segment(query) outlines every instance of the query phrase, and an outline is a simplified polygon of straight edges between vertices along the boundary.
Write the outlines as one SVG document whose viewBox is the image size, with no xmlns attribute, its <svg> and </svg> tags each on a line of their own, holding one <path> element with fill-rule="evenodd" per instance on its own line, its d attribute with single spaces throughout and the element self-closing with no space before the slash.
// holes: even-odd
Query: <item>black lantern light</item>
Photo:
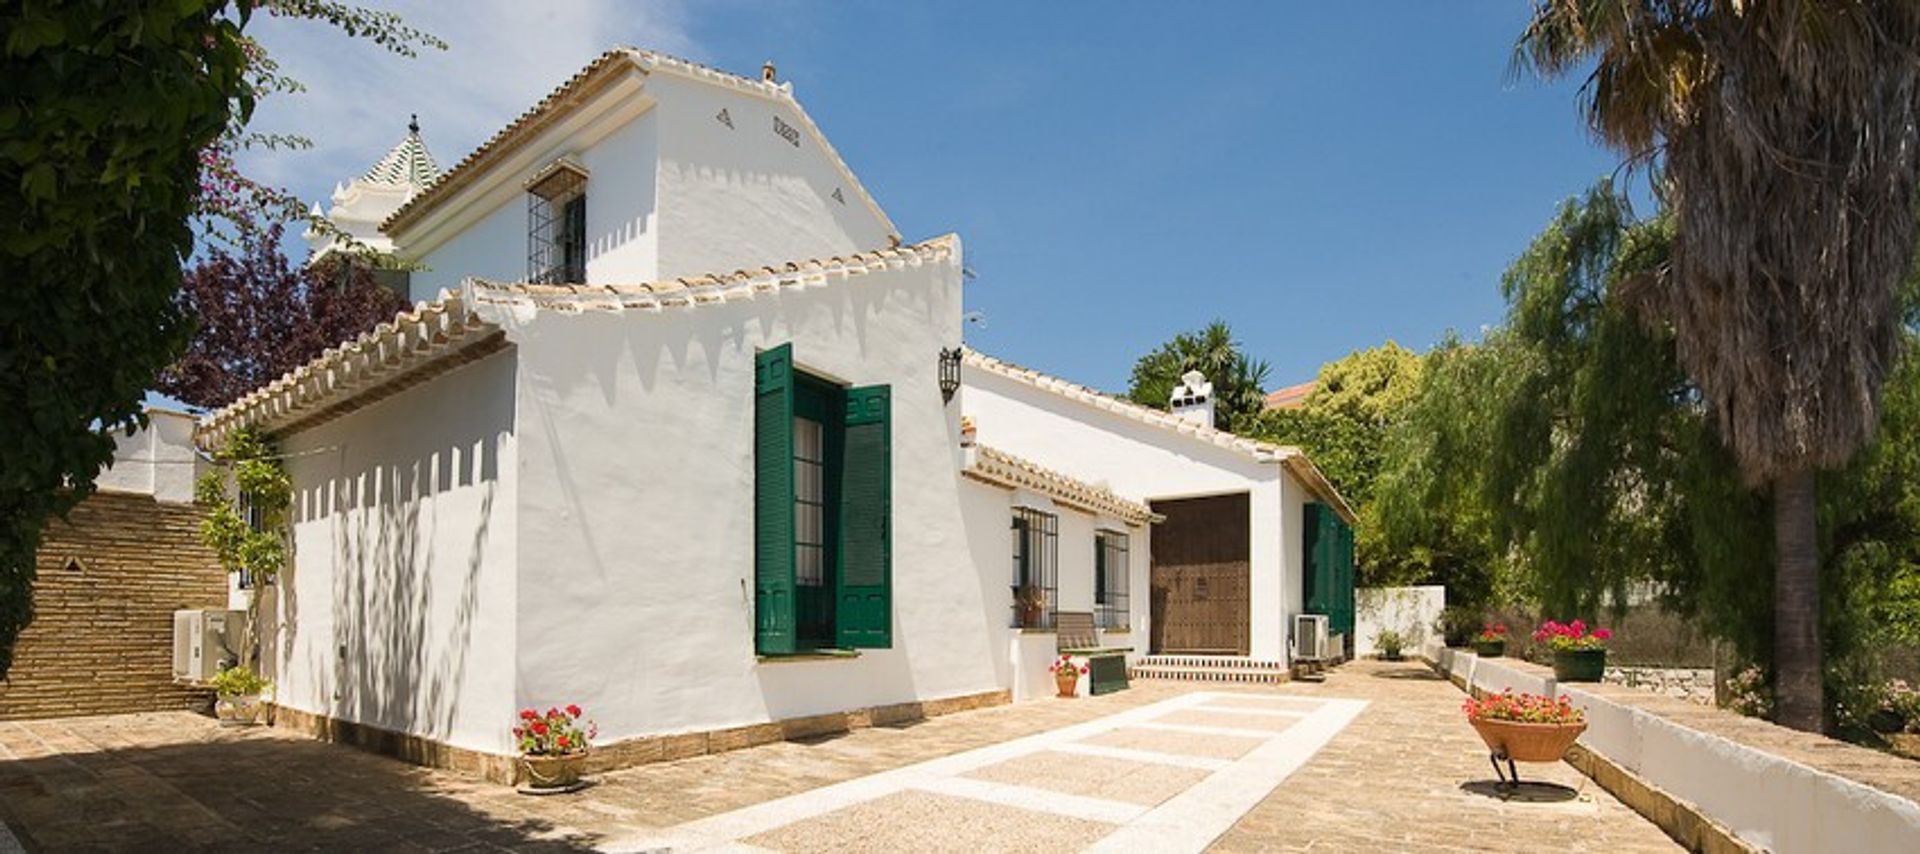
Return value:
<svg viewBox="0 0 1920 854">
<path fill-rule="evenodd" d="M 941 349 L 939 356 L 939 387 L 944 401 L 950 402 L 961 385 L 961 373 L 962 351 L 959 347 Z"/>
</svg>

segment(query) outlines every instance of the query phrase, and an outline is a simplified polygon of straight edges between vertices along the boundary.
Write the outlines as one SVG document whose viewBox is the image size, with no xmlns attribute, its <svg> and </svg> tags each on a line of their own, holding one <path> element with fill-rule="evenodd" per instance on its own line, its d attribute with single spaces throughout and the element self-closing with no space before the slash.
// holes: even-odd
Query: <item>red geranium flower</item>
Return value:
<svg viewBox="0 0 1920 854">
<path fill-rule="evenodd" d="M 556 743 L 558 747 L 564 749 L 569 746 L 569 741 L 566 735 L 562 735 L 557 737 Z"/>
<path fill-rule="evenodd" d="M 526 709 L 520 712 L 520 717 L 524 720 L 530 721 L 536 719 L 538 716 L 534 710 L 530 709 Z"/>
<path fill-rule="evenodd" d="M 545 735 L 549 729 L 548 725 L 543 722 L 536 721 L 531 727 L 533 732 L 537 735 Z"/>
<path fill-rule="evenodd" d="M 565 708 L 568 715 L 577 719 L 582 713 L 581 709 L 578 705 L 570 704 Z"/>
</svg>

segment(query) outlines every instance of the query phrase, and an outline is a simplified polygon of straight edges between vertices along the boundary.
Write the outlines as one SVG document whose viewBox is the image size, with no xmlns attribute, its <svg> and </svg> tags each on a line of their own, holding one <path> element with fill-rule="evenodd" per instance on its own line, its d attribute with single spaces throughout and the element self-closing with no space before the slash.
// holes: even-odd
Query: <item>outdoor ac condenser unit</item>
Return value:
<svg viewBox="0 0 1920 854">
<path fill-rule="evenodd" d="M 246 630 L 247 614 L 241 610 L 211 609 L 190 609 L 174 611 L 174 637 L 173 674 L 175 678 L 193 681 L 209 681 L 222 669 L 236 662 L 237 653 Z"/>
<path fill-rule="evenodd" d="M 1330 660 L 1333 656 L 1330 644 L 1328 616 L 1324 615 L 1302 614 L 1296 616 L 1294 632 L 1295 658 L 1304 661 L 1316 662 Z"/>
</svg>

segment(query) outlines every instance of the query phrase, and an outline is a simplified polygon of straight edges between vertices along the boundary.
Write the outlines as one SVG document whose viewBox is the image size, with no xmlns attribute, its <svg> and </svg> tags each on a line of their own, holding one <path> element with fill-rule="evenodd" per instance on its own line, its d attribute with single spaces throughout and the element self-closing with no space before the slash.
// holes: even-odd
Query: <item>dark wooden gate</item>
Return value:
<svg viewBox="0 0 1920 854">
<path fill-rule="evenodd" d="M 1151 502 L 1152 509 L 1166 520 L 1154 526 L 1151 539 L 1151 593 L 1150 651 L 1157 654 L 1249 654 L 1250 506 L 1248 494 L 1242 494 Z"/>
</svg>

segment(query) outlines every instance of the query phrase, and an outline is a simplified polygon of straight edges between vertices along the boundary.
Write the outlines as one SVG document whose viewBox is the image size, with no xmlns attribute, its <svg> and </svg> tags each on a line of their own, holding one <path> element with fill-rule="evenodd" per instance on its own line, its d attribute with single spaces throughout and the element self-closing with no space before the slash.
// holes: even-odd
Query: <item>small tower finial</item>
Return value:
<svg viewBox="0 0 1920 854">
<path fill-rule="evenodd" d="M 418 120 L 417 113 L 410 115 L 410 121 L 408 127 L 411 134 L 418 135 L 420 128 Z"/>
<path fill-rule="evenodd" d="M 764 64 L 762 69 L 763 81 L 771 83 L 776 82 L 776 68 L 773 61 L 769 58 Z"/>
</svg>

